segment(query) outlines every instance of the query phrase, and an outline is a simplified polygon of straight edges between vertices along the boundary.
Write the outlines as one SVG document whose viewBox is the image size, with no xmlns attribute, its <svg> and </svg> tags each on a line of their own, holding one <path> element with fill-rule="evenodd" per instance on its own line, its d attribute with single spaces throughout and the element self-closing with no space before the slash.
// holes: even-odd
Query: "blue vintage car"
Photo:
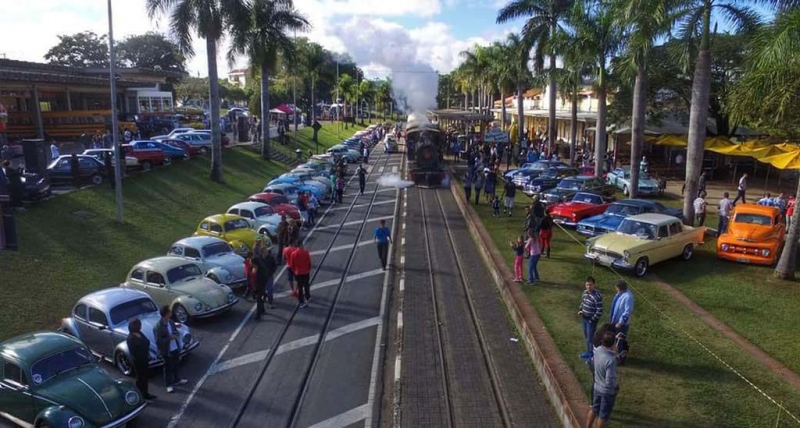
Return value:
<svg viewBox="0 0 800 428">
<path fill-rule="evenodd" d="M 523 192 L 527 195 L 532 196 L 539 193 L 555 188 L 560 180 L 564 178 L 578 176 L 580 172 L 578 169 L 570 167 L 558 167 L 554 168 L 550 168 L 544 171 L 536 177 L 529 180 L 528 183 L 523 186 Z"/>
<path fill-rule="evenodd" d="M 623 219 L 629 216 L 650 213 L 656 213 L 670 215 L 678 218 L 682 218 L 682 214 L 679 209 L 667 207 L 660 203 L 655 201 L 640 199 L 627 199 L 612 203 L 603 214 L 597 215 L 580 221 L 577 226 L 577 232 L 585 236 L 592 237 L 615 231 L 621 223 Z"/>
<path fill-rule="evenodd" d="M 163 151 L 165 156 L 173 160 L 185 159 L 188 158 L 186 151 L 178 147 L 175 147 L 159 141 L 135 141 L 130 144 L 136 149 L 140 150 L 147 149 L 159 149 Z"/>
<path fill-rule="evenodd" d="M 502 175 L 505 181 L 513 180 L 516 175 L 524 172 L 537 171 L 537 174 L 549 168 L 560 167 L 567 167 L 568 165 L 562 162 L 556 161 L 547 161 L 545 160 L 533 162 L 525 163 L 518 169 L 509 170 Z"/>
<path fill-rule="evenodd" d="M 631 171 L 630 167 L 620 167 L 608 173 L 606 178 L 608 183 L 613 185 L 624 192 L 622 193 L 627 196 L 629 195 L 629 188 L 631 185 Z M 645 172 L 640 172 L 638 179 L 638 193 L 642 195 L 647 195 L 652 196 L 658 194 L 658 183 Z"/>
</svg>

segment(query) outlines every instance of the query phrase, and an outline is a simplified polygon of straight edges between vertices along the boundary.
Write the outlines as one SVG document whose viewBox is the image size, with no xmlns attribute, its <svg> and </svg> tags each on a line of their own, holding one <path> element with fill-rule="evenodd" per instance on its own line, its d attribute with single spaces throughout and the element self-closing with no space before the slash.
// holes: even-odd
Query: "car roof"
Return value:
<svg viewBox="0 0 800 428">
<path fill-rule="evenodd" d="M 565 177 L 564 180 L 571 180 L 586 181 L 593 180 L 597 177 L 591 176 L 574 176 L 570 177 Z"/>
<path fill-rule="evenodd" d="M 246 201 L 248 202 L 244 202 L 238 203 L 230 207 L 229 210 L 234 208 L 239 209 L 245 209 L 254 210 L 258 208 L 266 206 L 268 207 L 269 205 L 262 202 Z"/>
<path fill-rule="evenodd" d="M 676 217 L 664 214 L 652 213 L 647 213 L 627 217 L 626 219 L 635 220 L 658 225 L 675 222 L 680 222 L 680 220 Z"/>
<path fill-rule="evenodd" d="M 280 189 L 285 189 L 291 187 L 296 187 L 292 184 L 288 183 L 275 183 L 275 184 L 267 186 L 268 190 L 269 188 Z"/>
<path fill-rule="evenodd" d="M 0 354 L 10 359 L 29 364 L 31 364 L 45 356 L 78 346 L 84 346 L 82 342 L 76 338 L 61 333 L 53 332 L 35 332 L 14 337 L 0 343 Z"/>
<path fill-rule="evenodd" d="M 142 291 L 123 287 L 114 287 L 93 292 L 79 299 L 78 303 L 90 304 L 96 307 L 108 309 L 121 303 L 144 297 L 149 298 L 147 294 Z"/>
<path fill-rule="evenodd" d="M 174 243 L 173 245 L 182 245 L 192 247 L 197 247 L 199 248 L 204 246 L 221 242 L 226 242 L 220 238 L 209 236 L 204 236 L 195 236 L 184 238 Z"/>
<path fill-rule="evenodd" d="M 136 266 L 156 270 L 167 270 L 179 265 L 187 264 L 187 260 L 179 257 L 173 256 L 161 256 L 139 262 Z"/>
<path fill-rule="evenodd" d="M 243 219 L 243 217 L 236 215 L 224 213 L 222 214 L 218 214 L 206 217 L 203 221 L 209 221 L 217 223 L 223 223 L 232 220 Z"/>
<path fill-rule="evenodd" d="M 745 204 L 735 205 L 733 212 L 734 214 L 739 213 L 761 214 L 766 215 L 773 216 L 779 214 L 781 211 L 779 207 L 769 206 L 764 206 L 755 204 L 751 204 L 743 203 Z"/>
</svg>

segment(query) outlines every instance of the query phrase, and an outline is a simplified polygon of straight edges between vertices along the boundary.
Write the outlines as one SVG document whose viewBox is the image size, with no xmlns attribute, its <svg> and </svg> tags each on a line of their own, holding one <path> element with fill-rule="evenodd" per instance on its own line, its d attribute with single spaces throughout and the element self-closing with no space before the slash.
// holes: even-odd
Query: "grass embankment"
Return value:
<svg viewBox="0 0 800 428">
<path fill-rule="evenodd" d="M 627 365 L 620 370 L 620 392 L 612 419 L 615 426 L 775 426 L 779 409 L 686 335 L 690 334 L 796 415 L 800 413 L 800 394 L 722 335 L 710 328 L 650 280 L 624 276 L 636 293 L 636 305 L 630 336 L 631 352 Z M 555 230 L 552 259 L 544 259 L 538 264 L 544 282 L 534 287 L 525 286 L 526 295 L 543 319 L 561 354 L 590 395 L 592 377 L 584 362 L 577 357 L 585 348 L 577 313 L 585 277 L 594 275 L 604 296 L 607 314 L 614 293 L 613 286 L 618 278 L 608 268 L 594 268 L 583 258 L 584 248 L 561 230 Z M 713 295 L 722 284 L 708 280 L 718 272 L 743 268 L 723 265 L 713 258 L 713 242 L 709 242 L 690 262 L 672 261 L 653 266 L 652 272 L 682 289 L 689 286 L 675 284 L 682 279 L 674 275 L 708 281 L 694 295 Z M 523 209 L 518 208 L 514 217 L 493 218 L 490 207 L 483 203 L 476 210 L 509 264 L 514 258 L 508 243 L 522 232 Z M 738 308 L 747 308 L 747 319 L 754 320 L 753 312 L 769 310 L 749 305 L 764 305 L 769 293 L 761 296 L 738 296 L 731 301 L 718 297 L 732 313 Z M 754 274 L 760 277 L 760 283 L 749 287 L 767 287 L 765 278 L 770 272 L 756 269 Z M 780 416 L 781 425 L 796 426 L 786 414 Z M 519 208 L 531 201 L 522 194 L 517 200 Z M 770 324 L 769 317 L 760 324 Z M 794 330 L 786 329 L 787 336 Z M 779 307 L 791 305 L 787 302 Z"/>
<path fill-rule="evenodd" d="M 294 152 L 297 148 L 301 149 L 304 156 L 311 150 L 314 154 L 323 153 L 330 147 L 340 143 L 351 136 L 356 132 L 364 129 L 371 124 L 376 123 L 382 123 L 382 121 L 375 121 L 369 122 L 365 120 L 363 127 L 360 123 L 354 124 L 349 124 L 346 130 L 343 123 L 333 122 L 320 122 L 322 126 L 318 133 L 318 144 L 313 141 L 313 130 L 310 126 L 298 130 L 297 141 L 296 146 L 293 140 L 293 127 L 286 134 L 288 143 L 284 146 L 273 140 L 272 147 L 290 156 L 294 156 Z"/>
<path fill-rule="evenodd" d="M 77 191 L 42 202 L 15 216 L 21 245 L 19 252 L 0 252 L 0 283 L 3 291 L 0 296 L 0 340 L 33 330 L 55 328 L 78 298 L 94 290 L 116 285 L 124 280 L 130 268 L 141 260 L 165 254 L 172 243 L 181 238 L 192 235 L 200 220 L 206 216 L 222 212 L 256 192 L 277 173 L 286 168 L 283 164 L 262 161 L 256 154 L 237 149 L 224 151 L 224 183 L 213 183 L 208 178 L 208 161 L 200 159 L 176 164 L 132 177 L 123 182 L 125 223 L 120 225 L 115 222 L 115 200 L 113 191 L 106 185 Z M 91 213 L 96 216 L 87 220 L 73 214 L 79 210 Z"/>
</svg>

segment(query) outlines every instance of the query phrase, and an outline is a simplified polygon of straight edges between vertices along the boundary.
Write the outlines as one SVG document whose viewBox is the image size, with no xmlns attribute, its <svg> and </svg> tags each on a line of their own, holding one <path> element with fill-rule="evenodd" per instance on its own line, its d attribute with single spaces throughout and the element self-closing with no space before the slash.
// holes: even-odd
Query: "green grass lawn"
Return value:
<svg viewBox="0 0 800 428">
<path fill-rule="evenodd" d="M 344 124 L 335 122 L 321 122 L 322 126 L 318 133 L 318 144 L 313 141 L 313 128 L 307 127 L 298 130 L 297 144 L 295 145 L 293 139 L 293 127 L 286 134 L 288 141 L 287 146 L 279 145 L 274 139 L 271 147 L 288 155 L 294 156 L 294 150 L 300 148 L 305 157 L 310 150 L 314 153 L 323 153 L 330 147 L 340 143 L 344 140 L 351 137 L 355 132 L 362 130 L 371 124 L 377 124 L 382 122 L 374 119 L 370 122 L 365 120 L 363 127 L 360 123 L 353 125 L 349 124 L 346 130 Z"/>
<path fill-rule="evenodd" d="M 625 278 L 636 292 L 636 304 L 630 335 L 631 353 L 627 364 L 620 371 L 620 392 L 612 419 L 613 426 L 776 426 L 778 408 L 688 337 L 686 331 L 796 415 L 800 414 L 800 394 L 722 335 L 710 328 L 660 288 L 646 279 Z M 585 349 L 577 311 L 586 276 L 594 275 L 605 298 L 607 312 L 614 293 L 613 286 L 618 278 L 609 269 L 593 267 L 583 259 L 584 247 L 560 230 L 555 230 L 552 258 L 540 260 L 539 267 L 544 283 L 533 287 L 525 287 L 527 296 L 542 318 L 563 357 L 584 386 L 586 393 L 590 394 L 591 376 L 579 354 Z M 689 294 L 692 298 L 705 296 L 719 306 L 714 313 L 743 311 L 746 315 L 739 321 L 739 325 L 757 324 L 764 327 L 751 327 L 754 333 L 764 330 L 771 324 L 777 328 L 771 315 L 757 322 L 755 314 L 783 310 L 792 304 L 789 300 L 782 304 L 768 304 L 774 294 L 765 293 L 743 296 L 745 289 L 767 287 L 765 279 L 771 273 L 753 268 L 759 284 L 735 286 L 739 291 L 716 291 L 722 284 L 708 280 L 719 272 L 742 271 L 742 267 L 725 265 L 713 259 L 713 241 L 688 262 L 672 261 L 653 266 L 652 272 L 686 292 L 685 277 L 708 283 Z M 523 209 L 518 209 L 514 217 L 493 218 L 489 206 L 482 204 L 477 211 L 508 263 L 512 263 L 513 255 L 508 243 L 522 232 Z M 787 415 L 782 415 L 778 426 L 797 426 Z M 784 338 L 787 356 L 796 343 Z M 778 343 L 779 334 L 772 333 L 762 339 Z M 529 203 L 530 199 L 522 195 L 517 198 L 518 206 Z M 781 324 L 780 328 L 789 335 L 795 331 Z M 731 301 L 719 296 L 731 296 Z M 785 293 L 789 286 L 781 286 Z"/>
<path fill-rule="evenodd" d="M 125 215 L 125 224 L 116 224 L 114 192 L 107 185 L 77 191 L 45 201 L 16 216 L 20 245 L 19 252 L 0 252 L 0 280 L 3 290 L 0 296 L 0 340 L 32 330 L 56 328 L 78 298 L 91 291 L 119 284 L 133 265 L 144 259 L 166 254 L 170 244 L 181 238 L 192 235 L 200 220 L 206 216 L 219 213 L 257 191 L 286 166 L 272 162 L 266 163 L 253 153 L 237 149 L 224 151 L 224 183 L 213 183 L 208 178 L 208 158 L 201 158 L 130 177 L 123 182 Z M 94 218 L 82 219 L 72 213 L 84 211 L 94 214 Z"/>
</svg>

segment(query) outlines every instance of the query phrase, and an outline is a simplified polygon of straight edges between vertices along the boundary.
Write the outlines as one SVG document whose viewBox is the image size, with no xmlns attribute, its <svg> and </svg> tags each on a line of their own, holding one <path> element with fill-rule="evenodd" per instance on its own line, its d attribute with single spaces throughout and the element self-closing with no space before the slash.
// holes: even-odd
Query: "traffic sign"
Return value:
<svg viewBox="0 0 800 428">
<path fill-rule="evenodd" d="M 319 131 L 322 127 L 322 125 L 317 121 L 316 120 L 312 126 L 312 127 L 315 131 Z"/>
</svg>

